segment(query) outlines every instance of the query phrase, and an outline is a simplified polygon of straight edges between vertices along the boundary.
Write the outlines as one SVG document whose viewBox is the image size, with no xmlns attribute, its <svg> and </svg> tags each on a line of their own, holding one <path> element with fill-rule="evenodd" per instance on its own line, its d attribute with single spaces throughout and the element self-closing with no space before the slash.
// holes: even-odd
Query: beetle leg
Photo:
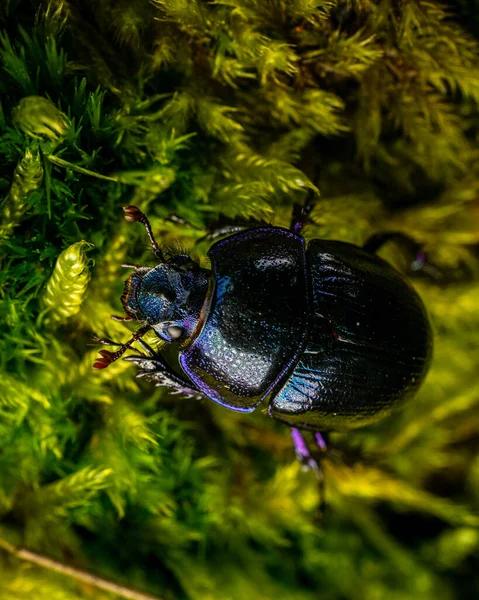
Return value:
<svg viewBox="0 0 479 600">
<path fill-rule="evenodd" d="M 315 190 L 310 190 L 302 206 L 299 204 L 294 204 L 293 209 L 290 227 L 292 232 L 299 235 L 307 222 L 318 198 L 317 194 Z"/>
<path fill-rule="evenodd" d="M 319 490 L 320 500 L 319 511 L 321 515 L 324 511 L 325 507 L 325 480 L 323 472 L 321 468 L 320 462 L 313 457 L 308 447 L 300 430 L 293 427 L 291 430 L 291 435 L 295 449 L 296 455 L 304 470 L 313 470 L 319 482 Z M 320 432 L 315 432 L 314 436 L 316 444 L 321 451 L 325 452 L 327 447 L 324 439 Z"/>
<path fill-rule="evenodd" d="M 166 221 L 182 225 L 194 230 L 206 233 L 196 241 L 196 244 L 206 241 L 213 241 L 221 237 L 233 234 L 243 230 L 258 227 L 267 226 L 268 222 L 252 219 L 247 219 L 229 218 L 222 215 L 217 221 L 210 223 L 204 228 L 199 227 L 179 216 L 175 214 L 171 214 L 166 217 Z"/>
<path fill-rule="evenodd" d="M 204 241 L 214 241 L 219 238 L 225 236 L 231 235 L 235 233 L 239 232 L 252 227 L 245 224 L 235 224 L 231 223 L 231 224 L 220 227 L 215 227 L 209 228 L 207 233 L 196 241 L 200 243 Z M 262 226 L 258 224 L 257 227 Z"/>
<path fill-rule="evenodd" d="M 197 243 L 204 241 L 213 241 L 223 236 L 231 235 L 244 230 L 262 227 L 270 225 L 266 221 L 254 219 L 242 219 L 237 217 L 231 218 L 221 215 L 217 221 L 208 223 L 207 228 L 207 233 L 198 240 Z"/>
<path fill-rule="evenodd" d="M 327 451 L 327 445 L 325 439 L 322 434 L 318 431 L 317 430 L 314 434 L 315 441 L 317 446 L 323 451 Z"/>
<path fill-rule="evenodd" d="M 293 427 L 291 430 L 291 434 L 297 458 L 305 470 L 310 469 L 315 472 L 319 479 L 322 479 L 322 473 L 318 462 L 313 458 L 309 449 L 300 430 Z"/>
<path fill-rule="evenodd" d="M 382 232 L 374 234 L 364 243 L 363 248 L 369 252 L 375 254 L 387 243 L 391 241 L 395 242 L 402 246 L 409 255 L 414 257 L 409 266 L 410 272 L 423 272 L 430 276 L 436 280 L 440 280 L 443 276 L 440 269 L 428 261 L 425 253 L 423 249 L 423 245 L 406 234 L 400 232 L 392 231 L 390 232 Z"/>
<path fill-rule="evenodd" d="M 422 254 L 422 244 L 421 244 L 409 236 L 401 232 L 392 231 L 388 232 L 381 232 L 374 234 L 367 239 L 363 247 L 367 251 L 375 254 L 381 248 L 390 241 L 394 241 L 405 247 L 407 251 L 416 256 Z"/>
<path fill-rule="evenodd" d="M 181 225 L 197 231 L 203 231 L 203 228 L 197 226 L 188 221 L 182 217 L 173 213 L 170 213 L 164 220 L 172 223 Z"/>
<path fill-rule="evenodd" d="M 175 393 L 199 399 L 206 399 L 206 396 L 190 381 L 175 372 L 166 362 L 161 355 L 155 353 L 152 357 L 142 356 L 127 356 L 124 360 L 132 363 L 139 367 L 142 371 L 136 377 L 143 378 L 155 382 L 156 386 L 168 388 Z M 153 351 L 148 346 L 148 352 Z"/>
</svg>

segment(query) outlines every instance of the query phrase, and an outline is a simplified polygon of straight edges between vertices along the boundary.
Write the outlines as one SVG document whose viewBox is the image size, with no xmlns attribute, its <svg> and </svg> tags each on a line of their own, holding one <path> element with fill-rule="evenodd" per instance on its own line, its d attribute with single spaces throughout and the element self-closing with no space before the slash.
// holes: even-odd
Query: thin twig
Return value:
<svg viewBox="0 0 479 600">
<path fill-rule="evenodd" d="M 55 155 L 47 155 L 47 160 L 56 165 L 62 167 L 69 168 L 80 173 L 94 177 L 100 179 L 114 182 L 118 182 L 118 178 L 100 174 L 70 162 L 63 159 Z"/>
<path fill-rule="evenodd" d="M 0 548 L 2 548 L 16 557 L 54 572 L 60 573 L 68 577 L 122 597 L 128 600 L 161 600 L 160 598 L 136 591 L 118 584 L 95 575 L 87 571 L 72 567 L 24 548 L 18 548 L 5 541 L 0 539 Z"/>
</svg>

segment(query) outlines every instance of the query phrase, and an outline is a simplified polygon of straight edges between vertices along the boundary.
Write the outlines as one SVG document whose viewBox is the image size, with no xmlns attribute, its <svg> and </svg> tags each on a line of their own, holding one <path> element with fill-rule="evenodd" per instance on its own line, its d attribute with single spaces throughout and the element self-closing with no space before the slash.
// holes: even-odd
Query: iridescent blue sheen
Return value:
<svg viewBox="0 0 479 600">
<path fill-rule="evenodd" d="M 173 341 L 178 331 L 183 332 L 178 349 L 182 373 L 175 371 L 160 355 L 130 357 L 143 371 L 143 375 L 162 385 L 190 395 L 203 396 L 236 411 L 252 411 L 264 399 L 269 400 L 269 415 L 294 427 L 316 430 L 345 430 L 377 420 L 416 391 L 426 374 L 431 355 L 432 337 L 427 315 L 419 296 L 400 273 L 370 251 L 343 242 L 312 240 L 307 247 L 301 235 L 279 227 L 265 226 L 240 232 L 214 244 L 209 252 L 213 271 L 188 266 L 187 255 L 164 262 L 153 269 L 138 269 L 127 281 L 122 299 L 126 312 L 146 321 L 164 340 Z"/>
<path fill-rule="evenodd" d="M 187 376 L 213 400 L 234 410 L 251 411 L 270 393 L 278 381 L 284 377 L 300 354 L 308 327 L 309 309 L 306 260 L 303 238 L 284 229 L 267 227 L 249 230 L 233 236 L 214 245 L 209 253 L 213 268 L 213 278 L 215 285 L 207 318 L 192 343 L 181 352 L 180 363 Z"/>
<path fill-rule="evenodd" d="M 178 279 L 179 275 L 175 272 L 171 273 L 167 264 L 161 264 L 150 270 L 148 274 L 143 278 L 141 289 L 141 293 L 137 295 L 137 304 L 139 312 L 145 317 L 155 323 L 165 320 L 170 320 L 175 308 L 175 305 L 179 305 L 178 291 L 182 291 L 178 281 L 174 281 L 173 278 Z"/>
<path fill-rule="evenodd" d="M 342 242 L 322 240 L 312 240 L 307 249 L 313 299 L 313 321 L 304 350 L 294 370 L 270 402 L 269 415 L 294 426 L 314 430 L 345 430 L 378 420 L 414 394 L 423 380 L 429 364 L 432 350 L 430 325 L 422 302 L 407 281 L 385 261 L 358 247 Z"/>
<path fill-rule="evenodd" d="M 143 268 L 137 269 L 125 283 L 125 290 L 122 297 L 122 302 L 126 313 L 138 320 L 144 321 L 152 327 L 160 337 L 167 341 L 173 341 L 167 330 L 170 326 L 180 327 L 184 333 L 182 337 L 184 339 L 193 333 L 197 325 L 201 308 L 204 302 L 208 286 L 209 272 L 192 263 L 188 256 L 179 255 L 151 269 Z M 186 270 L 183 265 L 187 264 L 185 257 L 192 264 Z"/>
</svg>

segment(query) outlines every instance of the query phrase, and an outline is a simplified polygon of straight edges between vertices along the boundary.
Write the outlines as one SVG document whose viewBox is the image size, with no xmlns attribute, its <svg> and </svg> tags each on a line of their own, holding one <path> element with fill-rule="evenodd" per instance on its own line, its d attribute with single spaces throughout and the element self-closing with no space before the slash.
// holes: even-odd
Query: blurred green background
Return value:
<svg viewBox="0 0 479 600">
<path fill-rule="evenodd" d="M 19 547 L 165 600 L 189 599 L 462 600 L 479 596 L 479 252 L 479 32 L 476 0 L 445 4 L 434 1 L 366 0 L 3 0 L 0 9 L 0 600 L 115 598 L 92 584 L 32 563 Z M 435 356 L 426 384 L 404 410 L 376 425 L 346 434 L 333 434 L 324 465 L 327 509 L 321 515 L 318 481 L 296 463 L 287 427 L 267 418 L 264 407 L 249 415 L 237 414 L 210 403 L 188 400 L 134 379 L 135 369 L 121 360 L 102 372 L 91 370 L 97 349 L 90 345 L 95 333 L 126 341 L 130 332 L 109 316 L 120 313 L 125 261 L 154 264 L 143 230 L 123 221 L 121 206 L 134 203 L 149 214 L 155 234 L 165 245 L 186 247 L 207 264 L 205 243 L 194 245 L 202 233 L 165 222 L 172 211 L 200 226 L 223 214 L 287 225 L 292 205 L 315 183 L 322 194 L 304 235 L 361 243 L 374 232 L 395 229 L 420 240 L 443 277 L 413 280 L 429 311 L 435 334 Z M 396 247 L 388 247 L 382 255 L 401 269 L 408 263 Z"/>
</svg>

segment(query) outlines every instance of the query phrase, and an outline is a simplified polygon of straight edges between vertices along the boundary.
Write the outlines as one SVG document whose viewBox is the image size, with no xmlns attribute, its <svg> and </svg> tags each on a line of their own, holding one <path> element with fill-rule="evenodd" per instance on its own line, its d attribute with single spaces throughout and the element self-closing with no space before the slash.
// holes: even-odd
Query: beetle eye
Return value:
<svg viewBox="0 0 479 600">
<path fill-rule="evenodd" d="M 169 290 L 164 289 L 154 294 L 158 299 L 163 300 L 169 303 L 172 303 L 175 299 L 175 294 Z"/>
<path fill-rule="evenodd" d="M 177 326 L 170 326 L 166 329 L 168 334 L 171 338 L 173 340 L 180 338 L 183 332 L 182 328 Z"/>
</svg>

